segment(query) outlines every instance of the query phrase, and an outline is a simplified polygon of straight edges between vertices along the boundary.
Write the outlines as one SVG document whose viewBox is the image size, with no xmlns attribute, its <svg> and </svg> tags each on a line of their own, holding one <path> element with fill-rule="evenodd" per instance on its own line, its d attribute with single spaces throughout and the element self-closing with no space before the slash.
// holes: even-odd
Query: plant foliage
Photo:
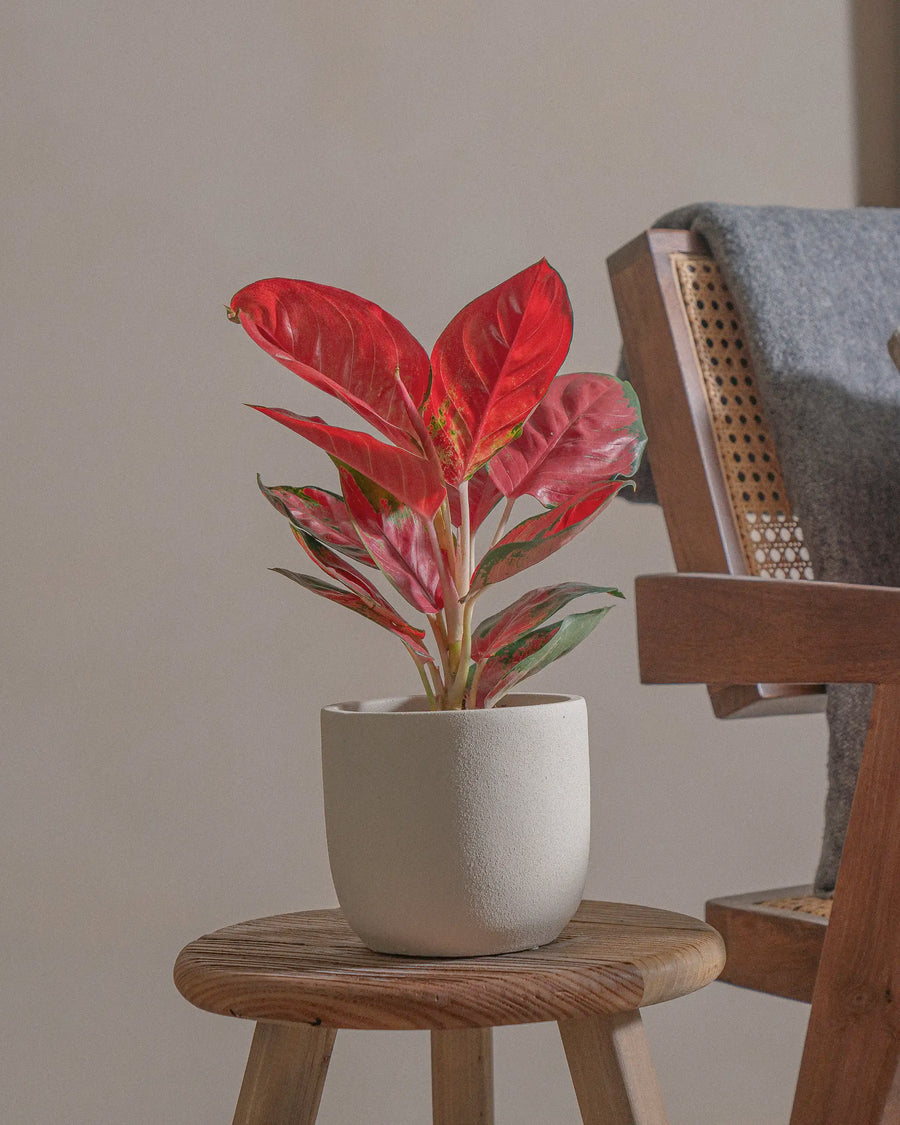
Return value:
<svg viewBox="0 0 900 1125">
<path fill-rule="evenodd" d="M 334 287 L 278 277 L 253 283 L 234 295 L 227 314 L 279 363 L 348 406 L 387 440 L 282 409 L 254 407 L 322 448 L 336 465 L 341 494 L 316 486 L 259 486 L 272 505 L 290 521 L 294 536 L 307 555 L 334 583 L 276 567 L 297 583 L 382 625 L 402 641 L 417 667 L 432 708 L 491 707 L 516 684 L 576 647 L 610 610 L 608 605 L 546 622 L 576 597 L 622 594 L 613 587 L 571 582 L 535 589 L 476 626 L 474 610 L 484 590 L 555 553 L 597 517 L 637 470 L 646 440 L 636 396 L 629 383 L 595 372 L 558 375 L 572 336 L 572 314 L 564 283 L 543 259 L 471 302 L 450 321 L 429 356 L 402 324 L 372 302 Z M 401 597 L 426 618 L 434 646 L 426 645 L 426 631 L 408 623 L 353 563 L 378 569 Z M 545 508 L 507 531 L 514 503 L 529 495 Z M 504 500 L 492 541 L 479 558 L 474 535 Z"/>
</svg>

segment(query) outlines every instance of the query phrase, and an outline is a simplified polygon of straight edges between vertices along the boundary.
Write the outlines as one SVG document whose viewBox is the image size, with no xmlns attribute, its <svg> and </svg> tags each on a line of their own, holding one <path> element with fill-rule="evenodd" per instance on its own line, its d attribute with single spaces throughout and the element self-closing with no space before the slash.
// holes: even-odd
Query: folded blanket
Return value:
<svg viewBox="0 0 900 1125">
<path fill-rule="evenodd" d="M 900 587 L 900 377 L 888 354 L 887 341 L 900 321 L 900 210 L 874 208 L 838 211 L 700 204 L 667 214 L 656 226 L 693 230 L 707 241 L 741 313 L 745 335 L 794 512 L 800 517 L 816 579 Z M 819 895 L 833 891 L 873 696 L 871 685 L 830 685 L 828 695 L 829 748 L 825 832 L 815 884 Z M 653 500 L 651 441 L 648 461 L 633 499 Z"/>
</svg>

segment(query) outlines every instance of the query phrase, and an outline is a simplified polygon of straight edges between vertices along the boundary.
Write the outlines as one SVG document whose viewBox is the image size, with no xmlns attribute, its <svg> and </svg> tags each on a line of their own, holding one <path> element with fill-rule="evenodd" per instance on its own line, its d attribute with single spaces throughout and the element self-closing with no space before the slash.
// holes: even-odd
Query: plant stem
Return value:
<svg viewBox="0 0 900 1125">
<path fill-rule="evenodd" d="M 457 560 L 456 584 L 460 598 L 464 599 L 469 589 L 471 578 L 472 548 L 469 494 L 469 480 L 463 480 L 458 487 L 461 517 L 460 530 L 460 539 Z"/>
<path fill-rule="evenodd" d="M 490 545 L 492 549 L 503 536 L 515 502 L 515 498 L 509 497 L 507 501 L 496 531 Z"/>
<path fill-rule="evenodd" d="M 467 707 L 471 709 L 475 707 L 477 703 L 477 694 L 480 681 L 485 664 L 479 661 L 476 666 L 472 681 L 467 698 Z"/>
<path fill-rule="evenodd" d="M 435 697 L 443 694 L 443 685 L 439 674 L 433 662 L 427 663 L 427 669 L 431 677 Z M 432 709 L 437 709 L 436 704 L 432 698 Z"/>
<path fill-rule="evenodd" d="M 463 705 L 465 700 L 468 677 L 471 663 L 472 617 L 474 606 L 474 600 L 465 604 L 463 610 L 463 624 L 462 637 L 455 677 L 448 690 L 447 701 L 448 709 L 460 709 Z"/>
<path fill-rule="evenodd" d="M 445 625 L 437 615 L 428 615 L 438 646 L 444 677 L 437 699 L 429 692 L 430 705 L 458 709 L 464 704 L 471 657 L 471 627 L 474 602 L 462 605 L 469 590 L 474 566 L 474 546 L 471 531 L 471 520 L 467 480 L 458 485 L 461 514 L 459 542 L 454 542 L 447 498 L 428 526 L 443 593 Z M 397 369 L 394 375 L 400 396 L 425 456 L 442 475 L 440 458 L 430 434 Z M 436 669 L 431 665 L 436 687 L 440 682 Z M 427 691 L 427 682 L 424 671 L 420 666 L 419 670 Z M 511 500 L 507 506 L 507 516 L 512 504 Z"/>
<path fill-rule="evenodd" d="M 444 611 L 446 619 L 447 634 L 451 641 L 455 638 L 460 626 L 460 610 L 458 593 L 453 579 L 446 566 L 444 551 L 439 540 L 438 528 L 446 540 L 446 525 L 443 520 L 443 514 L 440 509 L 433 522 L 426 523 L 440 578 L 444 600 Z M 448 545 L 452 552 L 452 542 Z"/>
<path fill-rule="evenodd" d="M 439 614 L 429 615 L 427 617 L 430 624 L 437 643 L 437 647 L 445 679 L 449 679 L 450 672 L 449 668 L 447 651 L 448 647 L 447 632 Z M 443 683 L 438 692 L 443 695 Z M 437 676 L 436 668 L 433 675 Z"/>
<path fill-rule="evenodd" d="M 453 571 L 455 579 L 453 617 L 448 613 L 449 646 L 448 650 L 450 673 L 448 677 L 445 704 L 447 709 L 460 709 L 465 705 L 466 690 L 471 661 L 471 633 L 473 606 L 464 601 L 471 585 L 472 565 L 472 543 L 468 480 L 459 483 L 460 519 L 459 540 L 456 546 Z M 445 611 L 449 609 L 449 603 L 445 602 Z M 446 523 L 444 531 L 450 531 Z"/>
<path fill-rule="evenodd" d="M 435 696 L 426 674 L 425 669 L 425 661 L 412 654 L 425 691 L 426 696 L 431 710 L 435 710 Z"/>
</svg>

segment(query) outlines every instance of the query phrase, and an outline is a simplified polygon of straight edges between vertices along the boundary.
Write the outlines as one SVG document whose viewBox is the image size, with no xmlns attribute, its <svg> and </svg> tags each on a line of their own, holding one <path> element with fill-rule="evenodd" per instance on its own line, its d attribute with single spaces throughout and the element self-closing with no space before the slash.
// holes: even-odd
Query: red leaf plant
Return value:
<svg viewBox="0 0 900 1125">
<path fill-rule="evenodd" d="M 372 302 L 331 286 L 280 278 L 256 282 L 237 292 L 227 311 L 260 347 L 297 375 L 340 400 L 388 440 L 282 409 L 254 407 L 322 448 L 337 468 L 341 494 L 315 486 L 259 486 L 269 501 L 288 521 L 305 554 L 336 583 L 276 567 L 303 587 L 368 617 L 400 638 L 415 662 L 430 706 L 438 711 L 493 706 L 514 686 L 576 646 L 609 610 L 609 605 L 547 621 L 577 597 L 622 594 L 614 587 L 568 582 L 536 589 L 475 625 L 474 608 L 486 589 L 551 555 L 585 528 L 631 480 L 647 442 L 632 386 L 610 375 L 587 373 L 557 375 L 572 338 L 572 315 L 564 283 L 543 259 L 477 298 L 458 313 L 439 337 L 430 356 L 401 324 Z M 427 619 L 434 647 L 426 645 L 426 631 L 409 623 L 352 563 L 378 569 L 396 593 Z M 515 502 L 531 496 L 545 509 L 507 530 Z M 504 500 L 491 542 L 479 557 L 474 534 Z"/>
</svg>

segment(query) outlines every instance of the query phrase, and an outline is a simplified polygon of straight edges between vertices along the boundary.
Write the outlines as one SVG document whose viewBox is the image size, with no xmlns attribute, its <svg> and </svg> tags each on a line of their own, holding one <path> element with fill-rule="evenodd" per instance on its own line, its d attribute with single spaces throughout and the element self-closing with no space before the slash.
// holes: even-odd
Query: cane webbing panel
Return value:
<svg viewBox="0 0 900 1125">
<path fill-rule="evenodd" d="M 830 919 L 833 900 L 813 895 L 783 898 L 764 901 L 760 905 L 774 909 L 780 909 Z"/>
<path fill-rule="evenodd" d="M 717 264 L 707 255 L 675 253 L 671 256 L 693 339 L 720 466 L 728 492 L 748 574 L 773 578 L 810 579 L 814 577 L 802 530 L 787 497 L 778 458 L 769 431 L 738 314 Z"/>
</svg>

